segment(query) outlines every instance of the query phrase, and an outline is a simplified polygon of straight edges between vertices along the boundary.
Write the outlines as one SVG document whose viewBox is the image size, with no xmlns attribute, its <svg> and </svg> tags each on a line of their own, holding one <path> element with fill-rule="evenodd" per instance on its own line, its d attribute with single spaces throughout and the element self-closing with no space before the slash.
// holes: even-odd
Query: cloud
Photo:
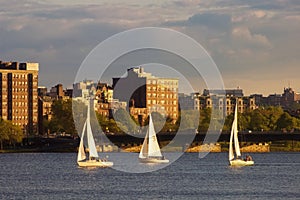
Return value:
<svg viewBox="0 0 300 200">
<path fill-rule="evenodd" d="M 200 25 L 205 26 L 209 28 L 218 29 L 228 29 L 228 27 L 231 27 L 231 17 L 229 14 L 225 14 L 207 13 L 199 13 L 201 14 L 196 14 L 191 17 L 188 19 L 188 23 L 189 23 L 193 25 Z"/>
<path fill-rule="evenodd" d="M 229 14 L 215 13 L 210 13 L 206 12 L 208 13 L 198 13 L 193 15 L 187 19 L 186 20 L 170 21 L 169 21 L 162 23 L 163 26 L 176 27 L 197 27 L 195 26 L 202 27 L 208 29 L 212 31 L 221 32 L 226 32 L 230 31 L 232 23 L 231 22 L 231 15 Z"/>
<path fill-rule="evenodd" d="M 72 7 L 65 7 L 48 10 L 44 10 L 41 12 L 36 12 L 32 13 L 33 18 L 35 17 L 47 19 L 66 19 L 70 20 L 79 19 L 89 19 L 95 18 L 95 15 L 87 10 L 88 9 L 83 8 L 80 6 L 76 6 Z"/>
<path fill-rule="evenodd" d="M 118 32 L 132 28 L 150 26 L 168 27 L 182 32 L 190 36 L 204 46 L 225 73 L 230 74 L 234 68 L 238 76 L 252 74 L 259 69 L 264 68 L 264 71 L 273 70 L 274 66 L 280 67 L 284 66 L 296 66 L 295 63 L 300 63 L 298 39 L 300 30 L 299 23 L 300 0 L 270 0 L 266 1 L 254 0 L 245 2 L 244 0 L 181 1 L 150 2 L 133 0 L 124 2 L 107 0 L 99 1 L 90 0 L 86 1 L 80 0 L 69 1 L 47 0 L 40 1 L 34 0 L 25 0 L 21 2 L 17 0 L 1 1 L 0 16 L 0 60 L 35 61 L 41 64 L 40 83 L 49 86 L 58 82 L 70 85 L 72 77 L 86 55 L 100 42 Z"/>
<path fill-rule="evenodd" d="M 172 2 L 177 6 L 182 7 L 199 6 L 202 2 L 201 0 L 186 0 L 184 1 L 176 1 Z"/>
<path fill-rule="evenodd" d="M 272 14 L 262 10 L 249 10 L 251 11 L 247 11 L 235 14 L 234 16 L 233 14 L 232 21 L 234 23 L 244 23 L 248 21 L 254 21 L 261 20 Z"/>
<path fill-rule="evenodd" d="M 233 39 L 238 40 L 240 44 L 244 44 L 250 46 L 266 47 L 270 47 L 272 46 L 267 37 L 263 35 L 259 34 L 254 34 L 250 32 L 249 28 L 245 27 L 237 27 L 233 29 L 232 32 Z"/>
</svg>

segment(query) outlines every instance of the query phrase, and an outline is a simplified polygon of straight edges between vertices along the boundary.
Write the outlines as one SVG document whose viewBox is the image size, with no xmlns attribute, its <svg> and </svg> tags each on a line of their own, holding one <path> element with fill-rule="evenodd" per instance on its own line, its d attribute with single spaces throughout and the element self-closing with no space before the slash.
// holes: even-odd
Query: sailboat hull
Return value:
<svg viewBox="0 0 300 200">
<path fill-rule="evenodd" d="M 164 163 L 169 163 L 169 160 L 168 159 L 164 159 L 152 158 L 139 158 L 139 161 L 142 163 L 159 163 L 163 164 Z"/>
<path fill-rule="evenodd" d="M 80 168 L 81 167 L 111 167 L 113 166 L 113 162 L 104 161 L 94 160 L 89 160 L 85 161 L 79 161 L 77 162 Z"/>
<path fill-rule="evenodd" d="M 252 161 L 247 161 L 240 159 L 234 159 L 236 160 L 231 160 L 230 163 L 231 166 L 250 166 L 254 165 L 254 161 L 250 160 Z"/>
</svg>

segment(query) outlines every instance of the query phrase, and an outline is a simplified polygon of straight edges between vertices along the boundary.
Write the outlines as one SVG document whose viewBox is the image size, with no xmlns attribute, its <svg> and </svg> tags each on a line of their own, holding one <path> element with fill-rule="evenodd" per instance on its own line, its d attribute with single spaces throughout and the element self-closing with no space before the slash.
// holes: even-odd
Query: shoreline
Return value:
<svg viewBox="0 0 300 200">
<path fill-rule="evenodd" d="M 46 142 L 41 144 L 29 146 L 21 146 L 14 148 L 16 149 L 11 148 L 0 150 L 0 154 L 3 153 L 72 153 L 77 152 L 78 147 L 77 140 L 69 140 L 59 143 L 54 142 L 50 143 Z M 260 143 L 242 143 L 241 150 L 242 152 L 247 153 L 253 152 L 256 153 L 281 152 L 300 152 L 300 141 L 292 141 L 288 140 L 286 141 L 279 141 Z M 163 152 L 184 152 L 188 153 L 211 152 L 228 152 L 228 142 L 222 142 L 207 144 L 202 145 L 198 143 L 192 143 L 190 147 L 184 146 L 168 146 L 169 143 L 162 142 L 160 144 Z M 107 144 L 105 145 L 97 146 L 98 153 L 99 152 L 140 152 L 141 145 L 135 144 L 121 145 L 119 146 Z"/>
<path fill-rule="evenodd" d="M 23 148 L 25 149 L 8 149 L 0 150 L 0 154 L 11 153 L 77 153 L 77 150 L 71 149 L 48 150 L 34 149 L 29 149 Z M 197 153 L 204 152 L 217 153 L 221 153 L 228 152 L 228 149 L 220 149 L 222 150 L 205 148 L 198 146 L 196 147 L 192 147 L 185 150 L 184 153 Z M 295 149 L 287 148 L 273 148 L 271 147 L 269 151 L 260 151 L 262 150 L 256 151 L 250 151 L 244 150 L 241 152 L 246 153 L 261 153 L 292 152 L 300 152 L 300 148 L 293 148 Z M 131 147 L 127 148 L 123 148 L 123 149 L 119 148 L 118 150 L 104 151 L 99 151 L 99 153 L 130 153 L 139 153 L 140 151 L 140 147 Z M 162 152 L 183 152 L 181 147 L 175 147 L 177 148 L 167 149 L 163 149 Z"/>
</svg>

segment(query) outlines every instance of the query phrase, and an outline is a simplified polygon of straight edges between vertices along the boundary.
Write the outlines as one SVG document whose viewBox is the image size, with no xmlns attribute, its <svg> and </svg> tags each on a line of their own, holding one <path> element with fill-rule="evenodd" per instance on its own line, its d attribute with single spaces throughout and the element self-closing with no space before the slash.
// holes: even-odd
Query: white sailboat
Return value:
<svg viewBox="0 0 300 200">
<path fill-rule="evenodd" d="M 247 166 L 254 165 L 254 162 L 250 156 L 247 156 L 246 159 L 242 159 L 239 145 L 238 136 L 238 129 L 237 108 L 237 102 L 235 108 L 234 118 L 231 131 L 229 149 L 229 162 L 231 166 Z M 235 151 L 236 157 L 234 154 L 234 149 Z M 234 148 L 233 150 L 233 146 L 234 144 Z"/>
<path fill-rule="evenodd" d="M 82 131 L 80 143 L 78 151 L 77 162 L 80 167 L 109 167 L 113 166 L 113 162 L 105 161 L 107 160 L 102 160 L 100 159 L 96 149 L 96 147 L 94 139 L 92 132 L 90 121 L 90 102 L 88 103 L 87 114 L 87 118 L 84 124 L 83 131 Z M 89 152 L 89 157 L 87 160 L 85 149 L 84 151 L 84 146 L 83 142 L 84 140 L 85 132 L 87 133 L 87 137 Z"/>
<path fill-rule="evenodd" d="M 157 139 L 153 123 L 152 118 L 150 113 L 149 118 L 149 126 L 139 155 L 139 161 L 143 163 L 167 163 L 170 161 L 167 159 L 165 159 L 161 152 Z"/>
</svg>

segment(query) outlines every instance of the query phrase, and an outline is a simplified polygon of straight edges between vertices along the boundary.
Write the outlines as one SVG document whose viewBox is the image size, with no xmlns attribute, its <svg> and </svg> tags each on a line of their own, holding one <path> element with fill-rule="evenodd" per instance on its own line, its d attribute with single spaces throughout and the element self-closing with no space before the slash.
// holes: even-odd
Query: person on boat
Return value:
<svg viewBox="0 0 300 200">
<path fill-rule="evenodd" d="M 252 157 L 249 155 L 247 155 L 245 159 L 245 161 L 252 161 Z"/>
<path fill-rule="evenodd" d="M 94 157 L 90 157 L 90 160 L 94 160 L 93 161 L 97 159 Z"/>
</svg>

